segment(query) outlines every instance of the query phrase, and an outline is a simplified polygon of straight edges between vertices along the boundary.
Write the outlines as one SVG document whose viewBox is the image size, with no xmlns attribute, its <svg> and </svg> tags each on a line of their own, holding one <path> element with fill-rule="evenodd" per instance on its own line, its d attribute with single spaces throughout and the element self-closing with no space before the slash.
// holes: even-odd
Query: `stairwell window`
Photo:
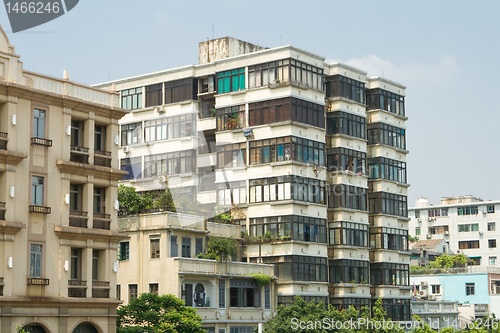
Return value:
<svg viewBox="0 0 500 333">
<path fill-rule="evenodd" d="M 160 239 L 156 238 L 157 239 L 150 239 L 150 259 L 156 259 L 160 258 Z"/>
<path fill-rule="evenodd" d="M 41 278 L 42 274 L 42 245 L 32 244 L 31 243 L 30 250 L 30 277 L 33 278 Z"/>
<path fill-rule="evenodd" d="M 466 294 L 467 296 L 471 295 L 475 295 L 475 283 L 466 283 Z"/>
<path fill-rule="evenodd" d="M 34 176 L 32 178 L 32 204 L 36 206 L 43 206 L 44 200 L 44 177 Z"/>
</svg>

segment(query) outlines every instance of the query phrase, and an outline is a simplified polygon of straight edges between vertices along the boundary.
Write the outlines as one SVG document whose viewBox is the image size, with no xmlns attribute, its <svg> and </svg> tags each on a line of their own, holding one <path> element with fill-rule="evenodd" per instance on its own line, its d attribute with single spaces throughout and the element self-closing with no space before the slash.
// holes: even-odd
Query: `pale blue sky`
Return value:
<svg viewBox="0 0 500 333">
<path fill-rule="evenodd" d="M 408 157 L 409 203 L 412 207 L 416 199 L 423 195 L 436 205 L 441 196 L 473 194 L 486 199 L 499 199 L 500 172 L 495 171 L 500 161 L 497 150 L 500 116 L 498 103 L 500 68 L 500 19 L 500 1 L 253 1 L 236 1 L 82 0 L 73 10 L 58 19 L 27 31 L 12 34 L 5 9 L 0 9 L 0 22 L 24 63 L 25 69 L 58 77 L 67 69 L 71 80 L 91 84 L 197 63 L 198 59 L 198 42 L 212 38 L 212 23 L 215 27 L 215 37 L 230 36 L 268 47 L 291 44 L 333 60 L 347 63 L 368 71 L 368 76 L 383 76 L 406 85 L 408 122 L 407 139 L 410 152 Z"/>
</svg>

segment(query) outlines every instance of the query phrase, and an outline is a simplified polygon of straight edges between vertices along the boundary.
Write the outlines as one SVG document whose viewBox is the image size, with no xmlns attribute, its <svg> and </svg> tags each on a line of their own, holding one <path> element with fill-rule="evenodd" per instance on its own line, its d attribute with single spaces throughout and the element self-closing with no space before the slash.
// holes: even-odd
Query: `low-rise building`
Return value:
<svg viewBox="0 0 500 333">
<path fill-rule="evenodd" d="M 127 303 L 142 293 L 172 294 L 184 300 L 187 306 L 195 307 L 203 320 L 203 328 L 211 332 L 250 333 L 255 325 L 268 319 L 273 314 L 276 304 L 274 285 L 272 282 L 260 287 L 252 274 L 264 274 L 274 277 L 274 266 L 270 264 L 249 263 L 238 261 L 223 261 L 199 259 L 198 255 L 204 252 L 207 244 L 207 236 L 240 238 L 243 226 L 209 222 L 197 216 L 163 212 L 119 219 L 120 231 L 127 234 L 129 238 L 119 243 L 119 268 L 117 292 L 118 297 Z M 241 259 L 241 247 L 236 256 Z"/>
<path fill-rule="evenodd" d="M 445 327 L 459 326 L 459 321 L 458 323 L 459 315 L 458 302 L 440 301 L 435 301 L 411 300 L 411 314 L 419 317 L 423 322 L 428 324 L 433 329 L 439 330 Z"/>
</svg>

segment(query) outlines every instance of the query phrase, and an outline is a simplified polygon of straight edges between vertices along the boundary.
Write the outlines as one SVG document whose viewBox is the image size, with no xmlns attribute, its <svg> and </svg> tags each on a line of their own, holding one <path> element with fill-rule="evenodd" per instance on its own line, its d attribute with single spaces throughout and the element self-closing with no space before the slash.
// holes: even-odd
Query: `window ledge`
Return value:
<svg viewBox="0 0 500 333">
<path fill-rule="evenodd" d="M 359 177 L 368 178 L 368 175 L 364 174 L 361 173 L 361 174 L 355 172 L 347 171 L 348 170 L 344 171 L 340 170 L 342 171 L 328 171 L 332 176 L 339 175 L 357 176 Z"/>
<path fill-rule="evenodd" d="M 379 111 L 383 113 L 387 113 L 387 114 L 395 116 L 395 117 L 405 121 L 408 120 L 408 117 L 404 116 L 394 113 L 391 112 L 386 110 L 380 109 L 367 109 L 367 112 L 379 112 Z"/>
<path fill-rule="evenodd" d="M 241 94 L 245 94 L 247 91 L 247 89 L 242 89 L 244 90 L 239 90 L 228 93 L 232 96 Z"/>
<path fill-rule="evenodd" d="M 190 136 L 188 137 L 183 137 L 179 138 L 181 142 L 182 141 L 188 141 L 192 140 L 192 137 Z"/>
<path fill-rule="evenodd" d="M 308 202 L 301 201 L 295 200 L 284 200 L 280 201 L 278 201 L 264 202 L 261 203 L 267 203 L 271 205 L 271 206 L 282 205 L 292 204 L 297 205 L 309 206 L 312 203 Z"/>
<path fill-rule="evenodd" d="M 334 137 L 338 137 L 355 140 L 363 141 L 364 143 L 368 143 L 368 140 L 366 139 L 361 138 L 345 134 L 341 133 L 336 133 L 334 134 L 326 134 L 326 137 L 329 138 Z M 354 147 L 342 147 L 345 148 L 350 149 Z M 329 149 L 331 149 L 330 147 Z"/>
<path fill-rule="evenodd" d="M 363 103 L 352 100 L 344 97 L 338 96 L 334 97 L 327 97 L 326 100 L 330 102 L 341 101 L 343 101 L 354 104 L 364 107 L 367 107 L 367 105 Z M 352 111 L 351 109 L 350 111 Z"/>
</svg>

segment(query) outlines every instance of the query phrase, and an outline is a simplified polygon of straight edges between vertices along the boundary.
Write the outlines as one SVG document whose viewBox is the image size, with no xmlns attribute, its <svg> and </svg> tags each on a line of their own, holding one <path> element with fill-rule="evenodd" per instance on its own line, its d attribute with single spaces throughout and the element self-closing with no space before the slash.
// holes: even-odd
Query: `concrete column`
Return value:
<svg viewBox="0 0 500 333">
<path fill-rule="evenodd" d="M 92 297 L 92 248 L 85 248 L 83 249 L 82 250 L 82 280 L 87 281 L 87 297 Z"/>
<path fill-rule="evenodd" d="M 84 137 L 84 146 L 88 148 L 89 150 L 89 164 L 94 164 L 94 139 L 95 121 L 92 119 L 90 119 L 84 122 L 84 124 L 83 139 Z"/>
</svg>

